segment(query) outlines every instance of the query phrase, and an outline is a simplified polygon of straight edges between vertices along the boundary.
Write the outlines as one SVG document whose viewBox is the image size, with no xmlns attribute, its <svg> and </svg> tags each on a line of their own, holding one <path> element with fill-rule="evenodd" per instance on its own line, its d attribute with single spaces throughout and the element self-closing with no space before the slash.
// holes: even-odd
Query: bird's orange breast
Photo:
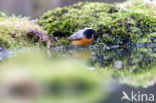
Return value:
<svg viewBox="0 0 156 103">
<path fill-rule="evenodd" d="M 72 44 L 80 46 L 86 46 L 92 44 L 93 40 L 93 36 L 91 39 L 84 38 L 86 37 L 82 37 L 80 40 L 76 40 L 72 41 Z"/>
</svg>

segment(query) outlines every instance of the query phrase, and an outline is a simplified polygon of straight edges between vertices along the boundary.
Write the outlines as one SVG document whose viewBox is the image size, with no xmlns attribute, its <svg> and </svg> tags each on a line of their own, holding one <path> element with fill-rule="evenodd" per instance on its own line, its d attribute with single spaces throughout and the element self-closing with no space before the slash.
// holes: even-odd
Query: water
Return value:
<svg viewBox="0 0 156 103">
<path fill-rule="evenodd" d="M 154 85 L 156 79 L 155 75 L 156 71 L 156 46 L 148 46 L 144 47 L 139 45 L 138 47 L 129 47 L 123 48 L 116 46 L 111 47 L 103 46 L 92 46 L 84 48 L 80 47 L 66 46 L 52 48 L 49 50 L 45 49 L 33 48 L 27 48 L 16 50 L 8 50 L 0 52 L 0 72 L 2 76 L 0 80 L 0 95 L 2 103 L 44 103 L 62 103 L 122 103 L 121 99 L 123 95 L 122 92 L 130 93 L 132 91 L 146 94 L 151 93 L 155 95 L 156 86 Z M 125 100 L 126 103 L 129 102 Z"/>
<path fill-rule="evenodd" d="M 111 69 L 118 70 L 127 70 L 130 72 L 135 72 L 133 73 L 140 71 L 146 71 L 148 68 L 148 70 L 156 65 L 156 47 L 127 47 L 123 48 L 116 46 L 118 47 L 106 47 L 101 46 L 99 47 L 90 47 L 89 49 L 87 48 L 81 48 L 63 47 L 64 48 L 60 47 L 54 48 L 54 50 L 58 51 L 62 54 L 70 57 L 71 58 L 75 58 L 79 59 L 84 60 L 88 63 L 87 66 L 90 67 L 94 68 L 96 69 L 98 65 L 98 67 L 107 68 L 111 67 Z"/>
</svg>

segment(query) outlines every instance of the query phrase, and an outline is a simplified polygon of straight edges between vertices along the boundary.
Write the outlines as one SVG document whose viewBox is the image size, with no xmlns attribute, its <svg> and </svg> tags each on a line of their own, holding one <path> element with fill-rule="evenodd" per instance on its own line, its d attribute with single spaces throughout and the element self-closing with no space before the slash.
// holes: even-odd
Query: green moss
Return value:
<svg viewBox="0 0 156 103">
<path fill-rule="evenodd" d="M 141 13 L 129 12 L 125 12 L 127 13 L 122 14 L 122 17 L 120 17 L 120 14 L 115 14 L 115 19 L 107 24 L 105 24 L 101 25 L 101 27 L 98 31 L 99 34 L 97 35 L 101 35 L 102 39 L 101 38 L 97 41 L 98 43 L 115 44 L 122 44 L 131 43 L 135 43 L 139 40 L 151 33 L 154 33 L 156 30 L 156 18 L 152 16 L 143 14 Z"/>
<path fill-rule="evenodd" d="M 62 8 L 58 8 L 53 11 L 49 11 L 43 15 L 39 21 L 39 23 L 49 34 L 53 34 L 54 36 L 61 37 L 66 37 L 70 35 L 80 29 L 87 27 L 92 27 L 95 29 L 97 29 L 98 24 L 103 24 L 103 22 L 106 22 L 112 19 L 108 16 L 111 15 L 113 13 L 115 13 L 119 10 L 113 5 L 112 5 L 100 3 L 82 2 L 84 3 L 79 3 L 75 5 L 67 7 Z M 103 20 L 102 21 L 102 23 L 101 21 L 99 20 Z M 95 8 L 96 7 L 98 8 Z M 103 18 L 104 17 L 106 18 Z"/>
<path fill-rule="evenodd" d="M 153 4 L 145 3 L 145 1 L 135 0 L 137 1 L 131 0 L 133 1 L 128 1 L 124 3 L 118 4 L 111 4 L 92 2 L 82 2 L 68 7 L 58 8 L 54 10 L 50 11 L 49 11 L 43 15 L 39 21 L 39 24 L 50 34 L 52 34 L 57 37 L 67 37 L 72 34 L 78 30 L 86 27 L 90 27 L 96 30 L 97 32 L 97 39 L 95 43 L 96 44 L 104 44 L 113 45 L 120 44 L 135 43 L 139 40 L 147 35 L 155 32 L 156 30 L 156 17 L 155 8 L 152 7 Z"/>
<path fill-rule="evenodd" d="M 43 32 L 42 28 L 36 24 L 34 23 L 36 22 L 31 21 L 27 18 L 13 17 L 6 17 L 0 20 L 0 47 L 5 48 L 21 46 L 23 46 L 34 45 L 29 41 L 31 40 L 27 37 L 26 33 L 27 35 L 28 30 L 37 30 Z"/>
<path fill-rule="evenodd" d="M 146 36 L 139 40 L 138 39 L 138 43 L 142 43 L 140 44 L 145 43 L 154 43 L 155 39 L 154 41 L 151 41 L 153 40 L 151 39 L 156 37 L 156 33 L 152 33 L 147 35 Z"/>
</svg>

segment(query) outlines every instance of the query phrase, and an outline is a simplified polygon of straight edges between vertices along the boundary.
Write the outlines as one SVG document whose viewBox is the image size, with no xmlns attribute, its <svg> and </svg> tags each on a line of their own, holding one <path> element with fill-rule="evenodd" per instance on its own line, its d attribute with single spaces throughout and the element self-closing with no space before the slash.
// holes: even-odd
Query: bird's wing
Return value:
<svg viewBox="0 0 156 103">
<path fill-rule="evenodd" d="M 68 40 L 80 40 L 83 36 L 83 32 L 85 31 L 81 30 L 75 33 L 69 37 L 68 36 Z"/>
</svg>

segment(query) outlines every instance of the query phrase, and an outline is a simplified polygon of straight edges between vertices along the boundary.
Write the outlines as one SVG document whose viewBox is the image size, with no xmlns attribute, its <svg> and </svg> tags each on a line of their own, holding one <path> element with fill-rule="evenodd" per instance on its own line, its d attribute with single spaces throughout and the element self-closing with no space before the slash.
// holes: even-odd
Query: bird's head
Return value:
<svg viewBox="0 0 156 103">
<path fill-rule="evenodd" d="M 95 30 L 94 30 L 91 28 L 86 28 L 83 33 L 84 36 L 88 39 L 93 38 L 91 37 L 95 36 Z"/>
</svg>

